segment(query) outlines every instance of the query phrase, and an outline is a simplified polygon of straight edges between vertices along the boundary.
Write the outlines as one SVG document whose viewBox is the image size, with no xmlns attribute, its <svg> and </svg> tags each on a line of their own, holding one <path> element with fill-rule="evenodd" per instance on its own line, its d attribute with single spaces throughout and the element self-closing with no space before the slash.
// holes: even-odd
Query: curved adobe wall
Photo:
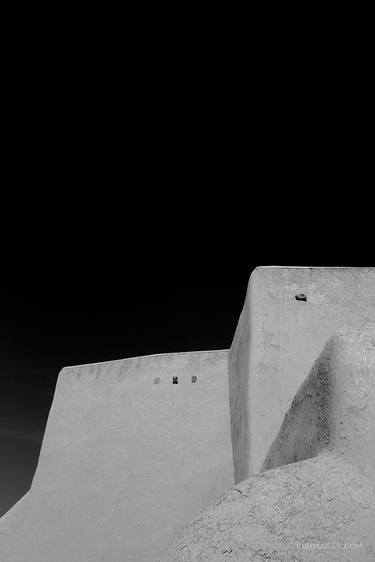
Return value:
<svg viewBox="0 0 375 562">
<path fill-rule="evenodd" d="M 304 382 L 299 389 L 264 462 L 263 469 L 266 470 L 313 457 L 326 450 L 336 450 L 341 455 L 351 460 L 369 477 L 374 481 L 375 472 L 375 322 L 349 326 L 336 332 L 327 343 Z"/>
<path fill-rule="evenodd" d="M 239 483 L 188 523 L 162 558 L 162 562 L 230 562 L 290 561 L 309 562 L 374 562 L 375 548 L 375 323 L 361 323 L 338 331 L 329 341 L 303 384 L 298 391 L 268 456 L 263 472 Z"/>
<path fill-rule="evenodd" d="M 15 560 L 19 562 L 74 562 L 125 561 L 155 561 L 175 532 L 208 503 L 233 485 L 233 468 L 230 431 L 227 371 L 227 351 L 212 351 L 149 356 L 97 364 L 66 368 L 60 373 L 37 469 L 29 496 L 27 519 Z M 171 382 L 177 375 L 178 385 Z"/>
</svg>

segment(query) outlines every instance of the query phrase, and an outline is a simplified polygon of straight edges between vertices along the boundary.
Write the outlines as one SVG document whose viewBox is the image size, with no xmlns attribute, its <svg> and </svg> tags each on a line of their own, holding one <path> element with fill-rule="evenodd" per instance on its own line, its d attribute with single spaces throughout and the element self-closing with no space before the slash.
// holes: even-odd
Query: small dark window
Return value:
<svg viewBox="0 0 375 562">
<path fill-rule="evenodd" d="M 178 384 L 178 378 L 179 377 L 175 376 L 173 378 L 173 384 Z"/>
<path fill-rule="evenodd" d="M 159 384 L 160 382 L 160 378 L 158 377 L 156 378 L 154 378 L 154 384 Z"/>
<path fill-rule="evenodd" d="M 301 293 L 302 294 L 295 295 L 295 299 L 299 301 L 302 301 L 306 302 L 307 300 L 307 299 L 306 295 Z"/>
<path fill-rule="evenodd" d="M 197 381 L 197 377 L 193 375 L 191 378 L 191 382 L 194 383 Z"/>
</svg>

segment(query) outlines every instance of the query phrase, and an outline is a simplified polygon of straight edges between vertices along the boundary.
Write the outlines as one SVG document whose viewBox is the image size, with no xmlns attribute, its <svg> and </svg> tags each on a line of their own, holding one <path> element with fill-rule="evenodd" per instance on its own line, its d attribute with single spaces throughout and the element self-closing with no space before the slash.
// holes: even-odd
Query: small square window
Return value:
<svg viewBox="0 0 375 562">
<path fill-rule="evenodd" d="M 197 381 L 197 378 L 194 374 L 191 378 L 191 382 L 194 383 Z"/>
<path fill-rule="evenodd" d="M 178 378 L 179 377 L 175 376 L 173 378 L 173 384 L 178 384 Z"/>
</svg>

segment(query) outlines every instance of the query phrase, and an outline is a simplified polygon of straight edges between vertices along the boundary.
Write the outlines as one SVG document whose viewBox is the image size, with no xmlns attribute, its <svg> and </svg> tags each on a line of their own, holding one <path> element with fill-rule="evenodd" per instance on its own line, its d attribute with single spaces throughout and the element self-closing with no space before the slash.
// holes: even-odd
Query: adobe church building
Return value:
<svg viewBox="0 0 375 562">
<path fill-rule="evenodd" d="M 244 305 L 230 350 L 153 355 L 64 368 L 59 375 L 37 467 L 30 491 L 0 520 L 0 561 L 7 562 L 102 562 L 339 561 L 375 561 L 375 268 L 266 266 L 256 268 L 251 275 Z"/>
</svg>

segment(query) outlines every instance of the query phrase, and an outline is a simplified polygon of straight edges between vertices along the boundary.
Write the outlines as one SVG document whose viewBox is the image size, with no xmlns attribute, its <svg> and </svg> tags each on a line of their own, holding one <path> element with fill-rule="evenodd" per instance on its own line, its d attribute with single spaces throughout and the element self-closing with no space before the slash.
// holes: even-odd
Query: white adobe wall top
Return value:
<svg viewBox="0 0 375 562">
<path fill-rule="evenodd" d="M 99 365 L 105 365 L 117 363 L 122 363 L 128 361 L 147 359 L 156 357 L 165 358 L 174 358 L 179 356 L 183 356 L 201 354 L 218 354 L 222 353 L 224 354 L 229 352 L 229 349 L 219 349 L 217 350 L 203 350 L 183 352 L 170 352 L 154 354 L 144 355 L 129 357 L 121 359 L 111 360 L 101 362 L 97 362 L 82 364 L 64 366 L 62 370 L 71 369 L 76 369 L 82 367 L 87 367 Z"/>
</svg>

